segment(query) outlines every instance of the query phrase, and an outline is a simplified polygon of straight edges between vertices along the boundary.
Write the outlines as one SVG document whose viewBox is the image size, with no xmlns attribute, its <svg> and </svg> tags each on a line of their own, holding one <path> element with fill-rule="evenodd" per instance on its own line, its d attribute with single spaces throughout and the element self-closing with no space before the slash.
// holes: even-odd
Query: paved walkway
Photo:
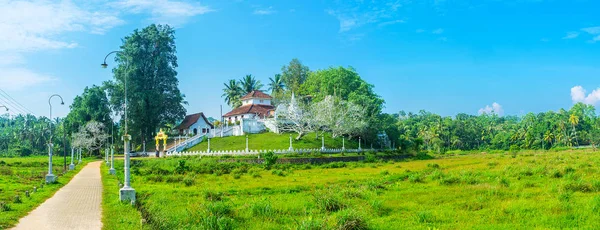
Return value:
<svg viewBox="0 0 600 230">
<path fill-rule="evenodd" d="M 93 230 L 102 228 L 101 216 L 102 186 L 100 171 L 100 167 L 103 161 L 98 161 L 87 164 L 69 183 L 59 190 L 56 194 L 20 220 L 18 225 L 13 229 L 18 230 L 37 230 L 46 229 L 50 230 L 59 229 L 78 229 Z"/>
</svg>

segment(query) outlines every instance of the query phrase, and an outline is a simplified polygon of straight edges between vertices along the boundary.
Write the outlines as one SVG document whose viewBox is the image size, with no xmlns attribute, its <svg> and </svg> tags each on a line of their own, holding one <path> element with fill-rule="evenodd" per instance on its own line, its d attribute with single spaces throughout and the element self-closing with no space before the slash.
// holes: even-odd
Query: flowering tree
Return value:
<svg viewBox="0 0 600 230">
<path fill-rule="evenodd" d="M 277 126 L 280 131 L 289 132 L 294 132 L 298 134 L 296 140 L 301 139 L 305 134 L 314 130 L 316 126 L 314 121 L 314 117 L 312 112 L 308 106 L 304 106 L 297 102 L 293 94 L 289 103 L 282 103 L 277 106 L 276 113 L 277 118 L 276 121 Z"/>
<path fill-rule="evenodd" d="M 319 128 L 323 131 L 331 131 L 334 138 L 335 137 L 346 135 L 351 137 L 359 135 L 367 126 L 366 113 L 365 109 L 351 102 L 337 99 L 331 96 L 326 96 L 323 100 L 312 105 L 312 111 L 314 111 L 314 123 L 319 124 Z"/>
<path fill-rule="evenodd" d="M 78 132 L 73 134 L 73 145 L 74 147 L 87 149 L 88 151 L 93 152 L 101 149 L 105 142 L 109 136 L 105 131 L 104 124 L 96 121 L 91 121 L 80 127 Z"/>
</svg>

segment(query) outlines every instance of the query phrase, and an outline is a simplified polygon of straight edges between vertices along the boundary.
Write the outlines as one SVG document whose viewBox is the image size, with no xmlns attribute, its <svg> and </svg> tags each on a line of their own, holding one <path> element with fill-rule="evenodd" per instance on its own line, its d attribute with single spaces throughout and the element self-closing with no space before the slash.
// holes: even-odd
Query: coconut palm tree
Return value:
<svg viewBox="0 0 600 230">
<path fill-rule="evenodd" d="M 261 80 L 256 80 L 253 76 L 249 74 L 250 75 L 246 75 L 239 83 L 245 95 L 246 94 L 256 90 L 262 90 L 260 89 L 264 86 L 263 85 L 260 81 Z"/>
<path fill-rule="evenodd" d="M 574 137 L 575 138 L 575 142 L 578 146 L 577 134 L 575 126 L 578 125 L 579 121 L 579 117 L 573 114 L 571 114 L 569 118 L 569 123 L 571 123 Z"/>
<path fill-rule="evenodd" d="M 270 82 L 268 85 L 269 86 L 268 90 L 270 90 L 272 94 L 276 94 L 281 92 L 283 91 L 285 87 L 281 74 L 277 74 L 273 77 L 275 78 L 269 78 Z"/>
<path fill-rule="evenodd" d="M 224 83 L 225 88 L 223 89 L 223 93 L 222 97 L 225 97 L 225 102 L 232 107 L 235 108 L 239 107 L 242 103 L 241 103 L 240 99 L 243 95 L 243 90 L 241 87 L 240 83 L 234 79 L 230 79 L 228 83 Z"/>
</svg>

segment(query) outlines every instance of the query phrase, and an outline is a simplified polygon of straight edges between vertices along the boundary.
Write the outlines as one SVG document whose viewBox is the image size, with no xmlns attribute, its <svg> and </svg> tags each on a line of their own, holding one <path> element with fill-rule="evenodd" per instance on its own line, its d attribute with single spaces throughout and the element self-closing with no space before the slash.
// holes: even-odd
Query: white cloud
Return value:
<svg viewBox="0 0 600 230">
<path fill-rule="evenodd" d="M 499 104 L 495 102 L 490 106 L 491 105 L 487 105 L 483 108 L 479 109 L 478 114 L 496 114 L 499 116 L 503 116 L 504 112 L 503 107 Z"/>
<path fill-rule="evenodd" d="M 431 32 L 434 34 L 442 34 L 444 31 L 444 29 L 440 28 L 436 29 Z"/>
<path fill-rule="evenodd" d="M 276 13 L 276 11 L 272 9 L 274 8 L 271 5 L 270 7 L 262 9 L 255 9 L 253 13 L 253 14 L 258 15 L 270 15 Z"/>
<path fill-rule="evenodd" d="M 426 31 L 423 29 L 418 29 L 417 28 L 416 33 L 422 33 Z"/>
<path fill-rule="evenodd" d="M 379 26 L 381 27 L 397 24 L 401 23 L 405 23 L 405 21 L 403 20 L 391 20 L 393 21 L 388 21 L 380 23 Z"/>
<path fill-rule="evenodd" d="M 96 33 L 103 33 L 107 30 L 124 22 L 112 14 L 104 12 L 94 11 L 84 9 L 74 4 L 70 1 L 44 1 L 40 0 L 24 1 L 20 1 L 0 0 L 0 40 L 0 51 L 5 51 L 24 52 L 51 49 L 72 48 L 77 46 L 76 42 L 60 40 L 60 35 L 67 32 L 82 31 Z"/>
<path fill-rule="evenodd" d="M 37 85 L 44 83 L 50 82 L 56 80 L 56 79 L 50 76 L 42 75 L 38 74 L 26 69 L 22 68 L 4 68 L 0 77 L 0 84 L 3 89 L 15 91 L 25 89 Z"/>
<path fill-rule="evenodd" d="M 360 1 L 339 1 L 339 3 L 335 10 L 327 10 L 326 12 L 330 15 L 336 17 L 339 22 L 340 29 L 339 30 L 340 33 L 346 32 L 370 24 L 377 24 L 381 26 L 387 22 L 399 23 L 404 21 L 397 19 L 397 12 L 401 5 L 399 1 L 390 3 L 382 4 L 375 1 Z"/>
<path fill-rule="evenodd" d="M 586 95 L 586 90 L 581 86 L 576 86 L 572 88 L 571 89 L 571 96 L 573 103 L 577 103 L 581 102 L 586 104 L 593 105 L 597 104 L 600 100 L 600 88 L 597 89 L 592 91 L 591 93 Z"/>
<path fill-rule="evenodd" d="M 138 14 L 146 13 L 151 15 L 151 20 L 157 23 L 166 23 L 175 26 L 179 26 L 187 22 L 192 17 L 214 11 L 214 10 L 206 6 L 194 3 L 184 1 L 162 0 L 123 0 L 110 4 L 117 10 L 123 10 L 131 13 Z"/>
<path fill-rule="evenodd" d="M 572 39 L 576 38 L 581 34 L 578 32 L 568 32 L 566 36 L 561 39 Z"/>
<path fill-rule="evenodd" d="M 580 29 L 583 31 L 588 33 L 592 35 L 600 34 L 600 26 L 596 26 L 598 27 L 591 27 Z"/>
</svg>

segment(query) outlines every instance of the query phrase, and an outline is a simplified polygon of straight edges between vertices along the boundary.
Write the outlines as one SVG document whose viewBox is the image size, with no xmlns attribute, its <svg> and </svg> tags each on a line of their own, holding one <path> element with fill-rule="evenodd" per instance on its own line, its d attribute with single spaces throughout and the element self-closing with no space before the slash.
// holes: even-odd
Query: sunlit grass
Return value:
<svg viewBox="0 0 600 230">
<path fill-rule="evenodd" d="M 594 228 L 600 219 L 600 179 L 597 175 L 600 162 L 600 153 L 581 150 L 556 152 L 528 152 L 519 154 L 514 158 L 509 154 L 480 154 L 461 156 L 451 156 L 438 159 L 400 162 L 352 163 L 321 165 L 277 165 L 271 170 L 264 170 L 258 165 L 249 165 L 234 163 L 216 163 L 211 159 L 183 158 L 136 160 L 133 178 L 133 186 L 138 192 L 138 208 L 146 219 L 148 226 L 154 229 L 216 229 L 229 229 L 234 228 L 253 229 L 452 229 L 579 228 Z M 185 174 L 175 174 L 175 167 L 181 167 L 180 160 L 185 160 Z M 193 183 L 184 183 L 184 178 L 193 178 Z"/>
</svg>

